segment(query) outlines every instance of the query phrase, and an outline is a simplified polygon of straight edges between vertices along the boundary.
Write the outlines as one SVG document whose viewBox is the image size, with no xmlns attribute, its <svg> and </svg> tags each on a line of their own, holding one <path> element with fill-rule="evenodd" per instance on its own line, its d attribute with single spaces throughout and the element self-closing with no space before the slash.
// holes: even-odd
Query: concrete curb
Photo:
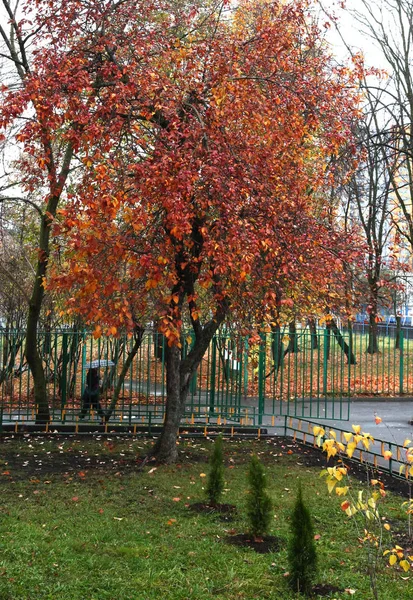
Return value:
<svg viewBox="0 0 413 600">
<path fill-rule="evenodd" d="M 353 397 L 349 398 L 351 403 L 368 402 L 376 402 L 374 403 L 381 402 L 413 402 L 413 396 L 396 396 L 392 397 L 374 396 L 362 396 L 360 397 Z"/>
</svg>

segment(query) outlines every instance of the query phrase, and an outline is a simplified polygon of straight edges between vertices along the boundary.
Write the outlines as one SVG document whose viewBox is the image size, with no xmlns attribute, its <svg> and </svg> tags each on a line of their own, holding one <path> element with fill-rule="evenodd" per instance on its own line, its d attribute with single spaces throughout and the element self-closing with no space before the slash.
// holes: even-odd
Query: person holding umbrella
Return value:
<svg viewBox="0 0 413 600">
<path fill-rule="evenodd" d="M 99 373 L 97 368 L 90 368 L 87 373 L 86 378 L 86 386 L 82 396 L 82 408 L 78 418 L 83 419 L 91 408 L 95 409 L 102 420 L 103 423 L 105 419 L 105 414 L 101 406 L 99 399 Z"/>
</svg>

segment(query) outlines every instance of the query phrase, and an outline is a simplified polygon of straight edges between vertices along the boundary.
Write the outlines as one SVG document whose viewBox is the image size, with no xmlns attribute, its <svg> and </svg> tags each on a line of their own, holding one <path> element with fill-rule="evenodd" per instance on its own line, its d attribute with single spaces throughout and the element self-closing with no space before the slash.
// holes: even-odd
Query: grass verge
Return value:
<svg viewBox="0 0 413 600">
<path fill-rule="evenodd" d="M 326 460 L 314 451 L 281 439 L 256 442 L 225 441 L 225 489 L 222 501 L 237 505 L 238 511 L 235 516 L 197 514 L 188 509 L 191 503 L 205 500 L 204 487 L 211 442 L 207 439 L 180 443 L 180 463 L 171 467 L 148 462 L 140 471 L 141 458 L 151 441 L 115 439 L 79 440 L 28 436 L 20 439 L 3 438 L 0 448 L 0 600 L 164 600 L 297 599 L 287 586 L 287 545 L 290 515 L 300 479 L 307 506 L 313 515 L 320 569 L 317 582 L 336 586 L 344 591 L 325 596 L 342 600 L 349 598 L 368 600 L 372 597 L 365 572 L 364 553 L 354 528 L 340 508 L 340 499 L 329 496 L 319 473 Z M 280 552 L 263 555 L 227 544 L 226 537 L 246 531 L 246 471 L 252 451 L 257 453 L 266 468 L 270 495 L 274 504 L 271 532 L 282 540 Z M 383 559 L 379 576 L 380 597 L 384 600 L 411 600 L 413 593 L 404 573 L 388 566 Z M 399 529 L 407 527 L 399 497 L 388 495 L 385 510 Z"/>
</svg>

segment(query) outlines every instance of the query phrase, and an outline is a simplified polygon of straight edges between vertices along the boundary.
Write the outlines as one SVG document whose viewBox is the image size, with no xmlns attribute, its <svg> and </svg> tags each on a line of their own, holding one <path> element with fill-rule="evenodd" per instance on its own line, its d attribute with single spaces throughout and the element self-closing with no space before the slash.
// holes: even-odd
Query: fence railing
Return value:
<svg viewBox="0 0 413 600">
<path fill-rule="evenodd" d="M 368 449 L 364 447 L 357 448 L 351 458 L 344 457 L 345 461 L 363 463 L 392 475 L 411 481 L 412 477 L 409 474 L 409 469 L 412 465 L 412 461 L 408 458 L 412 456 L 411 450 L 400 444 L 394 441 L 388 441 L 380 439 L 375 439 L 370 442 Z M 311 446 L 318 447 L 316 442 L 317 436 L 314 432 L 314 427 L 320 428 L 320 424 L 315 421 L 304 419 L 297 419 L 290 417 L 285 420 L 285 435 L 291 436 L 294 441 L 298 441 Z M 327 425 L 323 425 L 325 432 L 325 438 L 330 438 L 330 431 L 334 431 L 338 441 L 346 445 L 344 434 L 352 430 L 340 428 L 335 426 L 331 428 Z M 388 458 L 384 458 L 387 454 Z"/>
<path fill-rule="evenodd" d="M 413 393 L 413 339 L 405 339 L 402 334 L 398 350 L 391 336 L 379 336 L 377 354 L 367 354 L 368 334 L 360 332 L 339 332 L 335 335 L 328 329 L 319 329 L 313 334 L 305 328 L 292 335 L 283 329 L 279 331 L 263 333 L 259 343 L 251 344 L 248 338 L 223 330 L 212 341 L 191 383 L 186 412 L 196 418 L 229 419 L 235 422 L 254 420 L 258 425 L 269 422 L 272 416 L 283 415 L 307 418 L 349 419 L 349 397 L 357 395 L 374 395 L 395 396 Z M 51 416 L 55 421 L 75 421 L 80 412 L 82 393 L 85 387 L 87 369 L 92 361 L 99 361 L 101 382 L 100 402 L 104 411 L 111 406 L 115 389 L 134 342 L 126 336 L 94 338 L 90 333 L 62 330 L 38 333 L 38 348 L 43 358 Z M 163 418 L 166 395 L 165 343 L 162 334 L 147 330 L 121 384 L 118 401 L 111 418 L 117 420 L 143 421 Z M 24 357 L 24 332 L 0 331 L 0 404 L 4 420 L 32 420 L 34 416 L 33 380 Z M 189 333 L 183 337 L 182 352 L 187 354 L 193 343 L 193 335 Z M 355 360 L 347 360 L 353 354 Z"/>
</svg>

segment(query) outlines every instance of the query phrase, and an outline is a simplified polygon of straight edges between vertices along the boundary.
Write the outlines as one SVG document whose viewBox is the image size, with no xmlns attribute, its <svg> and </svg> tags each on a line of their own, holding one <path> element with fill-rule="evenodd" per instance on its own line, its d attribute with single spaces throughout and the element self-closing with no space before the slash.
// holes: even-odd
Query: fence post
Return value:
<svg viewBox="0 0 413 600">
<path fill-rule="evenodd" d="M 323 395 L 326 396 L 327 394 L 327 385 L 328 363 L 328 338 L 329 332 L 327 328 L 324 329 L 323 338 L 323 348 L 324 352 L 323 357 Z"/>
<path fill-rule="evenodd" d="M 403 343 L 404 339 L 403 334 L 403 330 L 400 330 L 400 347 L 399 351 L 400 353 L 399 374 L 399 391 L 400 395 L 402 395 L 404 386 L 403 387 L 404 369 L 404 345 Z"/>
<path fill-rule="evenodd" d="M 62 336 L 62 368 L 61 391 L 61 411 L 63 411 L 65 407 L 67 396 L 67 369 L 69 361 L 68 356 L 68 333 L 64 332 Z"/>
<path fill-rule="evenodd" d="M 190 384 L 190 392 L 192 396 L 196 394 L 197 390 L 197 380 L 198 368 L 194 373 L 191 379 Z M 191 336 L 190 350 L 193 346 L 195 342 L 195 341 L 193 336 Z"/>
<path fill-rule="evenodd" d="M 260 334 L 261 340 L 259 351 L 258 379 L 258 422 L 260 426 L 262 423 L 262 418 L 265 411 L 265 377 L 266 355 L 266 336 L 265 332 Z"/>
<path fill-rule="evenodd" d="M 216 337 L 214 335 L 212 342 L 212 348 L 211 369 L 210 392 L 209 398 L 210 404 L 209 409 L 210 413 L 214 413 L 215 401 L 215 394 L 216 372 L 217 345 Z"/>
<path fill-rule="evenodd" d="M 81 396 L 83 392 L 83 391 L 85 387 L 86 379 L 86 370 L 85 368 L 87 355 L 86 338 L 86 334 L 85 330 L 83 330 L 82 337 L 83 341 L 82 346 L 82 361 L 81 382 Z"/>
<path fill-rule="evenodd" d="M 248 337 L 245 337 L 244 344 L 244 349 L 243 370 L 243 378 L 244 396 L 247 396 L 248 386 L 248 350 L 249 346 L 248 341 Z"/>
</svg>

